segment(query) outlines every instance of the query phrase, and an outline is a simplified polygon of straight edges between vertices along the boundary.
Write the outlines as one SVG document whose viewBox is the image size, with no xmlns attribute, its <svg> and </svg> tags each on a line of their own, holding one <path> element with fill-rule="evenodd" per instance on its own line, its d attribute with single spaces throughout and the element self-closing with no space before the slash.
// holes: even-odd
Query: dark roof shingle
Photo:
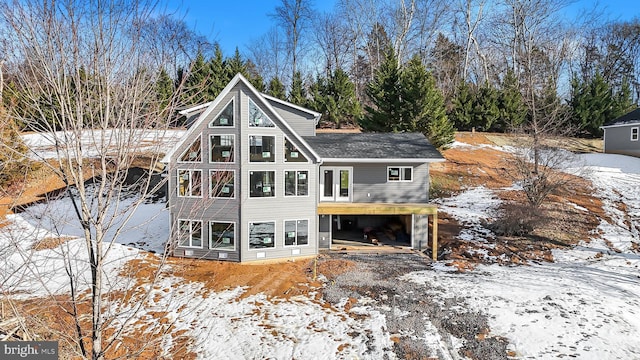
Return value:
<svg viewBox="0 0 640 360">
<path fill-rule="evenodd" d="M 624 125 L 631 124 L 635 124 L 640 123 L 640 108 L 638 108 L 626 114 L 603 125 L 603 127 L 614 126 Z"/>
<path fill-rule="evenodd" d="M 320 133 L 315 136 L 308 136 L 303 138 L 321 158 L 346 159 L 421 159 L 442 160 L 443 156 L 426 138 L 423 134 L 417 133 Z"/>
</svg>

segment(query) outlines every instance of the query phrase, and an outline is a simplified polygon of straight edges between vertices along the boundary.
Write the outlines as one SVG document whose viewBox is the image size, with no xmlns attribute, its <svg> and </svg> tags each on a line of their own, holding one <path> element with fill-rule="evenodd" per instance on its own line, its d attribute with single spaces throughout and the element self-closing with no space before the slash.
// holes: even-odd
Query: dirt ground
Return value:
<svg viewBox="0 0 640 360">
<path fill-rule="evenodd" d="M 238 287 L 246 287 L 245 296 L 264 292 L 267 296 L 286 299 L 292 296 L 314 294 L 319 302 L 322 298 L 329 304 L 335 304 L 340 296 L 355 297 L 367 292 L 376 296 L 401 293 L 406 291 L 393 282 L 394 273 L 385 274 L 384 281 L 372 272 L 374 257 L 341 253 L 320 255 L 316 258 L 260 264 L 246 264 L 174 258 L 169 259 L 170 273 L 191 281 L 205 283 L 209 292 Z M 552 196 L 545 206 L 548 221 L 529 238 L 496 238 L 492 254 L 510 263 L 521 263 L 531 260 L 552 262 L 551 249 L 571 245 L 588 236 L 598 225 L 597 217 L 604 217 L 601 201 L 593 197 L 588 183 L 577 181 L 571 188 Z M 489 147 L 478 146 L 472 149 L 454 148 L 444 151 L 446 162 L 431 165 L 432 194 L 443 197 L 455 195 L 466 188 L 482 185 L 488 188 L 498 190 L 512 185 L 504 175 L 504 170 L 510 164 L 504 153 Z M 466 351 L 466 355 L 475 359 L 507 358 L 503 339 L 491 339 L 484 343 L 478 340 L 486 329 L 486 320 L 476 314 L 456 315 L 452 313 L 446 316 L 458 316 L 460 324 L 468 324 L 455 329 L 448 329 L 446 323 L 435 324 L 445 330 L 476 345 Z M 473 251 L 473 244 L 456 239 L 462 226 L 450 217 L 442 213 L 439 217 L 440 250 L 447 255 L 443 258 L 456 260 L 452 263 L 462 271 L 486 260 Z M 44 191 L 55 189 L 61 185 L 50 173 L 40 172 L 23 189 L 14 189 L 13 196 L 0 199 L 0 218 L 10 204 L 33 201 Z M 427 352 L 409 337 L 397 336 L 396 353 L 401 359 L 428 359 Z M 499 136 L 476 133 L 459 133 L 456 140 L 473 145 L 492 145 Z M 150 261 L 130 265 L 140 282 L 148 281 L 157 263 Z M 391 255 L 390 260 L 397 261 L 394 256 L 406 257 L 404 261 L 423 269 L 429 262 L 428 257 L 415 254 Z M 175 355 L 181 358 L 191 358 L 195 356 L 187 350 L 190 339 L 177 336 Z M 419 304 L 433 314 L 446 310 L 440 305 L 432 304 L 424 299 Z M 48 317 L 65 318 L 64 313 L 69 310 L 62 306 L 52 306 Z M 499 191 L 500 196 L 506 200 L 514 200 L 523 195 L 513 191 Z M 332 280 L 343 279 L 342 282 L 334 282 L 335 286 L 324 289 L 319 276 Z M 156 358 L 158 349 L 151 349 L 146 354 L 140 354 L 140 358 Z M 123 341 L 123 348 L 135 346 L 139 340 L 132 339 Z M 358 283 L 365 273 L 372 277 L 372 282 Z M 410 311 L 415 306 L 409 298 L 404 306 Z M 400 326 L 389 319 L 391 332 Z M 588 210 L 578 210 L 568 201 Z M 26 302 L 20 306 L 33 306 L 32 302 Z M 160 322 L 164 314 L 158 312 L 157 316 Z M 393 270 L 400 274 L 404 267 Z"/>
</svg>

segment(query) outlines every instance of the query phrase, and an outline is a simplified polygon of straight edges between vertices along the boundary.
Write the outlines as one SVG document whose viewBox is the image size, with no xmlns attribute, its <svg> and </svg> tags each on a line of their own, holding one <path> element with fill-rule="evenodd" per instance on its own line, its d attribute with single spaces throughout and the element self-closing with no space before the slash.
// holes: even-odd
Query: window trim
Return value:
<svg viewBox="0 0 640 360">
<path fill-rule="evenodd" d="M 191 219 L 179 218 L 178 221 L 178 236 L 177 247 L 182 248 L 204 249 L 203 248 L 203 229 L 202 225 L 203 221 L 201 220 L 195 220 Z M 181 239 L 180 232 L 181 234 L 180 222 L 184 222 L 183 221 L 189 222 L 189 241 L 190 245 L 186 246 L 185 245 L 181 245 L 180 241 Z M 200 222 L 201 224 L 200 228 L 201 238 L 200 236 L 201 245 L 199 246 L 195 246 L 191 245 L 192 243 L 192 234 L 193 228 L 192 223 L 194 222 Z"/>
<path fill-rule="evenodd" d="M 276 244 L 277 230 L 278 232 L 277 225 L 277 221 L 275 220 L 258 220 L 254 221 L 248 221 L 247 224 L 247 240 L 248 250 L 251 251 L 262 251 L 271 249 L 275 249 L 277 248 Z M 251 233 L 251 224 L 255 224 L 253 223 L 273 223 L 274 225 L 273 237 L 272 241 L 273 245 L 272 247 L 268 247 L 252 248 L 251 245 L 250 241 Z"/>
<path fill-rule="evenodd" d="M 237 245 L 237 235 L 236 237 L 237 231 L 236 232 L 237 227 L 237 223 L 234 221 L 208 221 L 208 246 L 209 250 L 221 251 L 225 251 L 230 252 L 236 251 Z M 215 248 L 211 246 L 212 244 L 212 236 L 211 225 L 214 223 L 218 223 L 233 224 L 233 249 L 229 248 Z"/>
<path fill-rule="evenodd" d="M 249 134 L 247 138 L 247 154 L 248 162 L 252 164 L 273 164 L 277 162 L 277 136 L 274 134 L 269 135 L 263 134 Z M 273 161 L 252 161 L 251 158 L 252 153 L 251 150 L 251 137 L 259 137 L 263 138 L 264 137 L 269 137 L 273 138 Z"/>
<path fill-rule="evenodd" d="M 248 98 L 248 103 L 247 112 L 248 110 L 247 124 L 248 128 L 253 129 L 251 128 L 258 129 L 276 129 L 277 127 L 275 123 L 265 112 L 262 108 L 258 106 L 258 104 L 249 97 Z M 262 113 L 271 124 L 273 126 L 260 126 L 252 125 L 250 121 L 251 121 L 250 117 L 251 113 L 251 103 Z"/>
<path fill-rule="evenodd" d="M 199 164 L 203 162 L 202 149 L 203 151 L 202 140 L 202 134 L 203 133 L 199 134 L 200 140 L 200 161 L 185 161 L 181 160 L 182 158 L 185 154 L 191 147 L 196 140 L 195 136 L 194 138 L 195 139 L 191 142 L 190 142 L 188 147 L 182 152 L 180 154 L 178 157 L 176 162 L 180 164 Z"/>
<path fill-rule="evenodd" d="M 283 172 L 283 180 L 282 182 L 283 196 L 289 198 L 299 197 L 301 198 L 310 197 L 309 184 L 309 179 L 310 173 L 308 169 L 284 169 Z M 298 172 L 307 172 L 307 195 L 298 195 Z M 286 173 L 288 172 L 295 172 L 296 174 L 295 191 L 295 195 L 287 195 L 286 188 L 286 184 L 287 180 Z"/>
<path fill-rule="evenodd" d="M 233 96 L 224 106 L 221 111 L 218 112 L 208 124 L 208 128 L 230 129 L 235 128 L 236 126 L 235 116 L 236 114 L 236 105 Z M 212 125 L 215 120 L 220 116 L 229 105 L 231 102 L 232 104 L 233 124 L 232 126 L 218 125 Z"/>
<path fill-rule="evenodd" d="M 387 174 L 386 172 L 387 183 L 406 182 L 413 182 L 414 176 L 414 167 L 412 166 L 387 166 Z M 389 170 L 393 168 L 397 168 L 399 171 L 398 180 L 391 180 L 389 177 Z M 402 171 L 407 169 L 411 169 L 411 180 L 409 180 L 403 179 L 403 174 L 405 173 Z"/>
<path fill-rule="evenodd" d="M 630 140 L 631 141 L 638 141 L 640 138 L 640 127 L 631 127 Z M 635 131 L 635 139 L 634 136 L 634 129 Z"/>
<path fill-rule="evenodd" d="M 208 158 L 210 164 L 234 164 L 236 161 L 236 143 L 235 138 L 236 138 L 235 134 L 209 134 L 208 139 L 209 137 L 208 144 Z M 231 136 L 232 138 L 232 143 L 233 143 L 231 152 L 232 152 L 233 161 L 213 161 L 212 158 L 212 146 L 211 139 L 216 136 Z"/>
<path fill-rule="evenodd" d="M 289 247 L 305 247 L 310 245 L 310 239 L 309 239 L 311 231 L 310 230 L 310 220 L 307 218 L 300 218 L 298 219 L 287 219 L 283 220 L 283 229 L 282 227 L 283 233 L 283 246 L 288 248 Z M 291 245 L 287 245 L 286 242 L 287 237 L 286 236 L 286 222 L 288 221 L 292 221 L 296 222 L 296 243 Z M 305 244 L 298 244 L 298 226 L 297 222 L 299 221 L 306 221 L 307 223 L 307 243 Z"/>
<path fill-rule="evenodd" d="M 209 169 L 209 198 L 212 199 L 235 199 L 236 197 L 236 187 L 237 189 L 236 183 L 237 185 L 236 178 L 236 173 L 235 169 L 227 169 L 211 168 L 213 169 Z M 233 174 L 233 196 L 227 197 L 214 196 L 211 179 L 212 177 L 212 173 L 216 171 L 221 171 L 232 172 Z"/>
<path fill-rule="evenodd" d="M 181 198 L 202 198 L 203 196 L 202 171 L 203 173 L 202 169 L 176 169 L 176 186 L 177 196 Z M 189 195 L 180 195 L 180 171 L 187 171 L 189 174 L 189 179 L 190 186 L 193 182 L 193 172 L 200 172 L 201 176 L 200 187 L 200 195 L 192 195 L 192 190 Z M 191 185 L 189 189 L 191 189 Z"/>
<path fill-rule="evenodd" d="M 285 163 L 298 164 L 303 164 L 307 163 L 308 164 L 310 162 L 307 156 L 301 152 L 299 148 L 286 136 L 284 136 L 283 147 L 283 162 Z M 306 161 L 287 161 L 287 153 L 289 149 L 287 147 L 287 143 L 291 144 L 297 151 L 305 160 Z"/>
<path fill-rule="evenodd" d="M 264 199 L 262 198 L 271 199 L 276 198 L 276 188 L 275 188 L 277 184 L 277 171 L 273 170 L 251 169 L 247 172 L 248 176 L 247 182 L 248 184 L 248 190 L 247 197 L 250 199 Z M 272 172 L 273 174 L 273 181 L 272 185 L 274 188 L 272 191 L 273 195 L 271 196 L 255 196 L 257 197 L 251 196 L 252 185 L 251 184 L 251 172 Z"/>
</svg>

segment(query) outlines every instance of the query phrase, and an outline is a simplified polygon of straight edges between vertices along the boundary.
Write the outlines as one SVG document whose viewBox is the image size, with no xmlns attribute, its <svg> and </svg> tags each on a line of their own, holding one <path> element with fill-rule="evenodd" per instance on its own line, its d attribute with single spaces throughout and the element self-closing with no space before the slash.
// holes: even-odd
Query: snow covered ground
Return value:
<svg viewBox="0 0 640 360">
<path fill-rule="evenodd" d="M 632 250 L 632 245 L 640 243 L 640 159 L 615 155 L 587 154 L 580 159 L 592 170 L 586 173 L 602 199 L 610 221 L 603 219 L 597 233 L 574 249 L 554 251 L 556 262 L 523 266 L 482 265 L 469 272 L 457 273 L 438 262 L 431 270 L 412 272 L 401 279 L 432 290 L 432 297 L 444 300 L 456 297 L 464 298 L 467 306 L 489 315 L 491 335 L 506 337 L 517 359 L 550 359 L 572 357 L 583 359 L 640 359 L 640 256 Z M 346 311 L 343 303 L 329 309 L 311 298 L 269 299 L 261 294 L 241 298 L 244 288 L 215 292 L 203 289 L 204 285 L 175 278 L 156 285 L 148 311 L 167 311 L 169 320 L 175 321 L 175 331 L 186 330 L 186 334 L 194 338 L 193 350 L 203 359 L 268 358 L 342 359 L 349 358 L 368 359 L 395 358 L 386 318 L 374 304 L 360 303 Z M 35 205 L 24 213 L 8 216 L 5 226 L 0 228 L 0 290 L 33 297 L 66 292 L 65 253 L 72 253 L 72 265 L 87 275 L 86 256 L 82 250 L 82 233 L 73 220 L 68 199 L 62 198 L 45 204 Z M 163 204 L 148 203 L 140 206 L 118 242 L 112 246 L 107 271 L 112 280 L 118 278 L 118 270 L 125 261 L 144 255 L 149 249 L 160 253 L 168 233 L 168 214 Z M 480 226 L 480 222 L 493 217 L 500 201 L 489 188 L 471 188 L 458 196 L 443 200 L 439 209 L 452 215 L 468 228 L 460 235 L 469 241 L 482 241 L 493 234 Z M 33 250 L 32 245 L 44 237 L 70 236 L 71 240 L 56 248 L 45 250 Z M 42 139 L 27 140 L 44 158 L 51 149 Z M 158 321 L 142 312 L 139 319 L 150 324 Z M 166 348 L 170 348 L 172 338 L 164 337 Z"/>
</svg>

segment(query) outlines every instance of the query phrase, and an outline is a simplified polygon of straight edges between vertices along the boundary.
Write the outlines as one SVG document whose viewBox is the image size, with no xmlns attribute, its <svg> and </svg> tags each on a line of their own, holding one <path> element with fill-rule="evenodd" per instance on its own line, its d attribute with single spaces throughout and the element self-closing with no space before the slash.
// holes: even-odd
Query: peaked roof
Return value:
<svg viewBox="0 0 640 360">
<path fill-rule="evenodd" d="M 603 128 L 628 125 L 633 124 L 640 124 L 640 108 L 638 108 L 614 120 L 609 122 L 602 126 Z"/>
<path fill-rule="evenodd" d="M 320 157 L 308 144 L 302 137 L 295 132 L 271 105 L 264 95 L 257 91 L 245 77 L 238 73 L 233 78 L 213 101 L 195 106 L 187 109 L 187 111 L 197 111 L 206 106 L 206 110 L 200 112 L 198 117 L 189 128 L 188 130 L 174 146 L 169 150 L 161 161 L 163 163 L 168 163 L 185 141 L 190 138 L 196 130 L 208 116 L 221 102 L 232 89 L 240 82 L 247 87 L 257 102 L 272 113 L 278 123 L 290 131 L 291 134 L 310 151 L 317 161 L 320 161 Z M 282 100 L 282 103 L 288 104 Z M 309 110 L 310 113 L 314 113 Z"/>
<path fill-rule="evenodd" d="M 316 124 L 317 125 L 322 114 L 312 110 L 303 107 L 283 100 L 277 98 L 264 93 L 261 93 L 262 96 L 269 101 L 285 105 L 286 106 L 309 114 L 313 116 Z"/>
<path fill-rule="evenodd" d="M 409 161 L 432 162 L 444 161 L 442 154 L 432 145 L 423 134 L 419 133 L 319 133 L 314 136 L 304 137 L 308 144 L 326 161 L 347 161 L 351 160 L 381 162 L 404 162 Z"/>
</svg>

